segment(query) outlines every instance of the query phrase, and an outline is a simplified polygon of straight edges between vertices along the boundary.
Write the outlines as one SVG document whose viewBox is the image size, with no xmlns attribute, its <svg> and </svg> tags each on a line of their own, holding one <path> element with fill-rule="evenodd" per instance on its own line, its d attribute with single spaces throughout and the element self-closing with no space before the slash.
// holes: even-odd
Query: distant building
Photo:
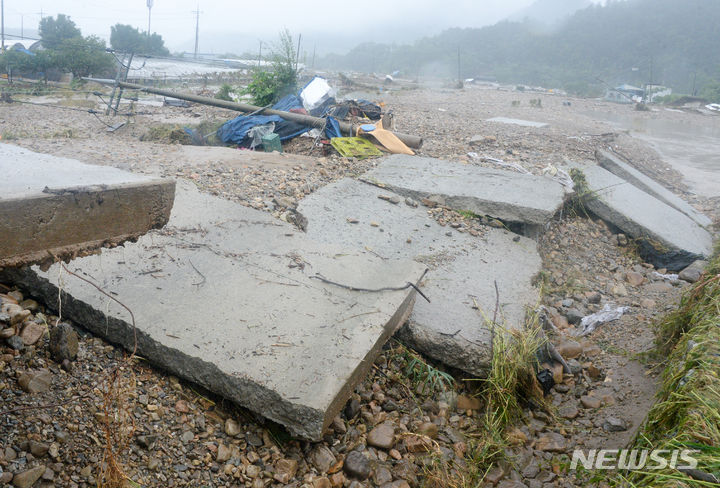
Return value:
<svg viewBox="0 0 720 488">
<path fill-rule="evenodd" d="M 644 89 L 627 84 L 622 84 L 612 89 L 608 89 L 604 98 L 606 101 L 610 101 L 618 103 L 634 103 L 642 101 L 645 93 Z"/>
<path fill-rule="evenodd" d="M 646 101 L 650 102 L 654 102 L 656 98 L 667 96 L 672 94 L 672 89 L 661 85 L 651 84 L 645 85 L 645 97 Z"/>
</svg>

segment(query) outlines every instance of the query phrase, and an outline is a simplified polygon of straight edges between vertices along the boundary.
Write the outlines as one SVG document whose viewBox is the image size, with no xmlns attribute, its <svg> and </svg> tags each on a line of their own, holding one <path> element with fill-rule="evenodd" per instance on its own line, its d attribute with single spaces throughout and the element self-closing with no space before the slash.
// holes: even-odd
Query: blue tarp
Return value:
<svg viewBox="0 0 720 488">
<path fill-rule="evenodd" d="M 241 115 L 223 124 L 217 131 L 218 138 L 227 144 L 235 144 L 245 147 L 249 147 L 250 139 L 247 135 L 248 131 L 254 127 L 274 122 L 275 126 L 274 132 L 279 135 L 281 141 L 289 140 L 311 130 L 312 127 L 289 121 L 274 115 Z M 295 95 L 287 95 L 271 107 L 276 110 L 287 111 L 303 108 L 301 99 Z M 330 130 L 333 135 L 327 137 L 339 137 L 339 126 L 336 120 L 328 121 L 326 133 Z M 322 116 L 327 110 L 329 104 L 324 104 L 312 112 L 311 115 Z"/>
</svg>

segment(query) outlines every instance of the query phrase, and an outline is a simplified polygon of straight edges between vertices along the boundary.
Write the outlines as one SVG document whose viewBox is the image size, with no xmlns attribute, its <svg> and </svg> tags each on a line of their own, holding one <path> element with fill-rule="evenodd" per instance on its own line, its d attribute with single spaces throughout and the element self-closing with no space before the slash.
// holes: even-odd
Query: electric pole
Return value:
<svg viewBox="0 0 720 488">
<path fill-rule="evenodd" d="M 154 2 L 154 0 L 147 0 L 148 14 L 148 27 L 147 32 L 148 38 L 150 37 L 151 33 L 151 10 L 153 6 Z"/>
<path fill-rule="evenodd" d="M 4 18 L 4 0 L 0 0 L 0 38 L 1 36 L 0 52 L 4 52 L 5 50 L 5 41 Z"/>
<path fill-rule="evenodd" d="M 196 11 L 193 12 L 196 14 L 196 26 L 195 39 L 194 54 L 194 58 L 197 59 L 198 52 L 199 32 L 199 17 L 200 13 L 199 6 L 198 4 Z"/>
</svg>

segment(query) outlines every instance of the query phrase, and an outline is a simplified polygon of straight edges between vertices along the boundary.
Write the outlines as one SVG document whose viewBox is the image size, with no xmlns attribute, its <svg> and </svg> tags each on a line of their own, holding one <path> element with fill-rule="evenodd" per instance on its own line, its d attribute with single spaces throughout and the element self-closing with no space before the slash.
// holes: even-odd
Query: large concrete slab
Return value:
<svg viewBox="0 0 720 488">
<path fill-rule="evenodd" d="M 708 257 L 712 251 L 712 236 L 708 231 L 684 214 L 601 167 L 596 165 L 574 164 L 584 172 L 592 196 L 585 203 L 588 209 L 603 219 L 616 226 L 631 237 L 653 241 L 662 245 L 669 251 L 686 254 L 690 257 Z"/>
<path fill-rule="evenodd" d="M 598 150 L 596 153 L 596 159 L 599 165 L 619 177 L 627 181 L 642 190 L 667 204 L 684 214 L 703 227 L 709 227 L 712 223 L 711 219 L 698 211 L 688 203 L 648 176 L 642 173 L 625 162 L 616 155 L 604 150 Z"/>
<path fill-rule="evenodd" d="M 57 256 L 66 256 L 135 238 L 151 229 L 162 227 L 168 220 L 174 199 L 175 183 L 171 180 L 163 180 L 126 172 L 110 167 L 85 164 L 75 160 L 36 153 L 14 145 L 0 144 L 0 236 L 0 268 L 47 260 L 50 256 L 48 250 Z"/>
<path fill-rule="evenodd" d="M 526 127 L 541 128 L 546 127 L 550 124 L 545 123 L 505 117 L 492 117 L 494 118 L 487 119 L 487 121 L 521 126 Z"/>
<path fill-rule="evenodd" d="M 565 191 L 558 182 L 546 177 L 488 168 L 436 159 L 401 155 L 393 155 L 380 162 L 377 168 L 364 174 L 362 180 L 387 188 L 401 195 L 421 199 L 433 195 L 443 196 L 446 206 L 458 210 L 468 210 L 480 215 L 487 215 L 508 222 L 540 226 L 548 222 L 564 203 Z"/>
<path fill-rule="evenodd" d="M 369 253 L 315 242 L 295 228 L 259 211 L 203 194 L 186 184 L 180 186 L 169 224 L 140 238 L 137 242 L 71 261 L 70 269 L 93 280 L 132 310 L 136 318 L 138 353 L 154 363 L 281 424 L 297 435 L 317 441 L 370 367 L 377 352 L 409 315 L 416 294 L 412 288 L 374 293 L 348 290 L 313 278 L 316 274 L 349 286 L 368 289 L 403 286 L 419 280 L 426 266 L 407 260 L 382 260 Z M 127 312 L 82 281 L 63 273 L 62 314 L 99 335 L 132 350 L 134 333 Z M 43 273 L 37 266 L 29 270 L 5 270 L 6 277 L 15 280 L 56 307 L 60 269 L 56 265 Z"/>
<path fill-rule="evenodd" d="M 532 277 L 540 271 L 541 265 L 536 242 L 503 229 L 487 228 L 484 236 L 476 237 L 440 225 L 422 208 L 413 208 L 403 203 L 396 205 L 378 198 L 392 193 L 356 180 L 344 179 L 320 189 L 300 202 L 298 211 L 307 218 L 307 235 L 314 239 L 346 246 L 366 248 L 384 259 L 410 258 L 428 265 L 430 270 L 421 287 L 432 303 L 418 297 L 408 325 L 398 333 L 406 343 L 429 356 L 449 365 L 479 376 L 486 374 L 490 356 L 490 333 L 487 324 L 492 318 L 496 302 L 494 280 L 498 283 L 500 298 L 500 321 L 504 321 L 509 328 L 523 325 L 526 305 L 535 306 L 539 293 L 531 284 Z M 473 309 L 476 301 L 481 310 Z"/>
</svg>

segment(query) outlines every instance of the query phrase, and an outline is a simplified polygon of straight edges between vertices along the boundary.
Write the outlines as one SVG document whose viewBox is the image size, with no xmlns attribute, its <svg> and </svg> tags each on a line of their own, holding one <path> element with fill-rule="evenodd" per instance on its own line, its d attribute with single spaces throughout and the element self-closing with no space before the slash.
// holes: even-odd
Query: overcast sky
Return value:
<svg viewBox="0 0 720 488">
<path fill-rule="evenodd" d="M 436 34 L 448 27 L 478 27 L 494 23 L 530 4 L 533 0 L 389 0 L 333 1 L 319 0 L 305 2 L 294 0 L 254 1 L 202 0 L 155 0 L 152 10 L 151 30 L 162 35 L 171 51 L 192 50 L 195 32 L 195 9 L 200 5 L 200 34 L 199 51 L 204 52 L 223 52 L 257 48 L 259 40 L 274 41 L 280 28 L 286 27 L 296 36 L 301 32 L 305 40 L 304 49 L 309 50 L 316 46 L 319 52 L 342 50 L 363 40 L 390 41 L 407 41 L 427 35 Z M 5 0 L 5 28 L 20 28 L 22 14 L 25 28 L 37 29 L 41 12 L 45 15 L 68 14 L 81 29 L 84 36 L 93 34 L 109 40 L 110 26 L 116 23 L 128 24 L 147 30 L 148 12 L 146 0 L 102 1 L 42 0 Z"/>
</svg>

